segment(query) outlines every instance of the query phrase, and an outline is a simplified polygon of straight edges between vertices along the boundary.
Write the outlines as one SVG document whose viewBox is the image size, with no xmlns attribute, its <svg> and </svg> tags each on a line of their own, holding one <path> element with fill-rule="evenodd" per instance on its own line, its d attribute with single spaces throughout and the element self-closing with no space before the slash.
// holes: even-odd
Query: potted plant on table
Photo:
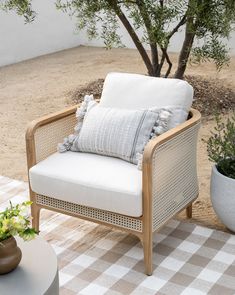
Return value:
<svg viewBox="0 0 235 295">
<path fill-rule="evenodd" d="M 215 211 L 218 216 L 228 229 L 235 232 L 235 112 L 225 123 L 222 121 L 220 116 L 216 116 L 216 126 L 209 139 L 206 141 L 209 160 L 215 162 L 212 168 L 211 181 L 210 191 L 212 204 Z"/>
<path fill-rule="evenodd" d="M 0 212 L 0 274 L 4 274 L 11 271 L 17 267 L 21 259 L 22 255 L 21 251 L 17 245 L 16 241 L 14 236 L 19 235 L 23 240 L 28 241 L 34 238 L 36 233 L 34 229 L 30 227 L 30 218 L 27 213 L 28 206 L 29 206 L 33 203 L 28 201 L 21 204 L 17 204 L 14 207 L 10 201 L 10 207 L 5 209 L 3 212 Z"/>
</svg>

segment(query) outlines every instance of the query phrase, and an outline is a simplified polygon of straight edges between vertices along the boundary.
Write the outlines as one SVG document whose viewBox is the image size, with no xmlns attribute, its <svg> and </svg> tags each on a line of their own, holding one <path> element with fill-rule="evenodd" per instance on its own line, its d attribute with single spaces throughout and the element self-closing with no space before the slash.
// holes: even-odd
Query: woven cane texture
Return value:
<svg viewBox="0 0 235 295">
<path fill-rule="evenodd" d="M 39 127 L 36 131 L 35 134 L 35 141 L 36 157 L 36 161 L 37 163 L 41 161 L 46 158 L 57 150 L 57 145 L 59 142 L 63 142 L 64 137 L 68 136 L 70 134 L 74 133 L 74 128 L 76 124 L 76 117 L 74 113 L 70 115 L 55 121 Z"/>
<path fill-rule="evenodd" d="M 197 136 L 200 124 L 197 124 L 188 129 L 159 146 L 155 151 L 153 156 L 152 177 L 153 222 L 153 231 L 157 230 L 162 225 L 171 217 L 173 216 L 193 201 L 198 196 L 198 185 L 196 161 L 197 140 Z"/>
<path fill-rule="evenodd" d="M 66 212 L 71 213 L 77 215 L 81 217 L 86 217 L 95 221 L 98 220 L 109 224 L 118 226 L 122 228 L 127 229 L 133 230 L 138 232 L 142 232 L 142 222 L 141 220 L 111 212 L 84 206 L 60 200 L 50 197 L 36 194 L 36 203 L 40 205 L 62 210 L 66 213 Z"/>
</svg>

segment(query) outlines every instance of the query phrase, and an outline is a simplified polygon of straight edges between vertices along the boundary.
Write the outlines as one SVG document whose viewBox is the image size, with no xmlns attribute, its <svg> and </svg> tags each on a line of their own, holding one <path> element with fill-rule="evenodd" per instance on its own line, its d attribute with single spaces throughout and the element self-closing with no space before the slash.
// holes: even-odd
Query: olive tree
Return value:
<svg viewBox="0 0 235 295">
<path fill-rule="evenodd" d="M 35 17 L 35 13 L 32 9 L 31 0 L 0 0 L 0 9 L 1 9 L 7 12 L 9 11 L 13 11 L 17 13 L 19 15 L 24 17 L 25 22 L 29 22 L 33 21 Z"/>
<path fill-rule="evenodd" d="M 77 17 L 77 25 L 78 29 L 82 29 L 86 28 L 88 36 L 91 38 L 101 37 L 106 47 L 110 48 L 114 46 L 123 46 L 119 28 L 121 24 L 124 26 L 139 52 L 150 76 L 162 76 L 167 77 L 171 74 L 172 68 L 172 62 L 169 53 L 169 46 L 173 36 L 177 35 L 180 30 L 184 29 L 184 39 L 182 43 L 176 71 L 173 77 L 183 78 L 187 64 L 192 57 L 195 62 L 205 61 L 209 59 L 214 61 L 218 69 L 229 62 L 228 49 L 223 42 L 224 38 L 228 39 L 235 19 L 235 0 L 98 0 L 94 1 L 88 0 L 56 0 L 57 8 Z M 163 76 L 163 65 L 167 63 L 167 69 Z M 150 52 L 145 49 L 149 46 Z"/>
</svg>

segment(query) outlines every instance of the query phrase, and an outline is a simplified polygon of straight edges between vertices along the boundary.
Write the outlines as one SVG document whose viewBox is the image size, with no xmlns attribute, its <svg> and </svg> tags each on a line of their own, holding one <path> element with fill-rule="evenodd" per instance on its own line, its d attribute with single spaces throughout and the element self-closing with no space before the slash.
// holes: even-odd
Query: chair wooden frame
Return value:
<svg viewBox="0 0 235 295">
<path fill-rule="evenodd" d="M 188 120 L 182 124 L 172 129 L 149 142 L 144 150 L 142 176 L 143 198 L 143 215 L 137 218 L 114 213 L 67 202 L 56 199 L 51 196 L 42 196 L 32 191 L 29 180 L 30 199 L 33 203 L 31 209 L 33 219 L 32 223 L 34 228 L 39 232 L 39 227 L 40 209 L 46 209 L 77 217 L 120 229 L 136 235 L 141 240 L 144 251 L 144 257 L 145 271 L 147 275 L 152 275 L 152 241 L 153 233 L 167 222 L 171 218 L 181 211 L 186 208 L 187 217 L 192 217 L 192 202 L 198 197 L 198 187 L 196 161 L 196 156 L 197 136 L 200 125 L 201 115 L 197 110 L 191 109 Z M 76 120 L 75 115 L 77 105 L 31 122 L 27 129 L 26 136 L 26 144 L 28 171 L 32 167 L 56 151 L 57 143 L 62 141 L 64 137 L 73 132 Z M 171 169 L 171 162 L 175 164 Z"/>
</svg>

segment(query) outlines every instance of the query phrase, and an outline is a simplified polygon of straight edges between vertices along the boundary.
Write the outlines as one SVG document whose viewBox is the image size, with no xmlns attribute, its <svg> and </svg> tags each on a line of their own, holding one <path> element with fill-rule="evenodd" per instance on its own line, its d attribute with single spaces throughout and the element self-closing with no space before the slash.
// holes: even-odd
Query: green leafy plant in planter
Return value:
<svg viewBox="0 0 235 295">
<path fill-rule="evenodd" d="M 235 112 L 233 115 L 228 118 L 227 121 L 223 122 L 220 116 L 216 115 L 216 126 L 209 139 L 206 141 L 209 160 L 216 162 L 212 169 L 210 188 L 210 193 L 212 205 L 216 213 L 220 219 L 225 225 L 229 229 L 235 233 Z"/>
<path fill-rule="evenodd" d="M 235 112 L 230 119 L 229 117 L 226 122 L 222 122 L 221 116 L 216 115 L 215 119 L 216 121 L 216 125 L 215 130 L 211 132 L 211 137 L 206 141 L 209 160 L 215 162 L 218 171 L 222 174 L 230 178 L 235 179 Z"/>
<path fill-rule="evenodd" d="M 0 213 L 0 274 L 5 274 L 11 271 L 16 268 L 21 260 L 22 256 L 21 250 L 19 248 L 14 237 L 18 235 L 20 237 L 25 241 L 31 240 L 35 237 L 36 233 L 35 229 L 30 226 L 30 217 L 27 212 L 29 206 L 33 203 L 28 201 L 13 206 L 10 201 L 10 206 Z"/>
</svg>

